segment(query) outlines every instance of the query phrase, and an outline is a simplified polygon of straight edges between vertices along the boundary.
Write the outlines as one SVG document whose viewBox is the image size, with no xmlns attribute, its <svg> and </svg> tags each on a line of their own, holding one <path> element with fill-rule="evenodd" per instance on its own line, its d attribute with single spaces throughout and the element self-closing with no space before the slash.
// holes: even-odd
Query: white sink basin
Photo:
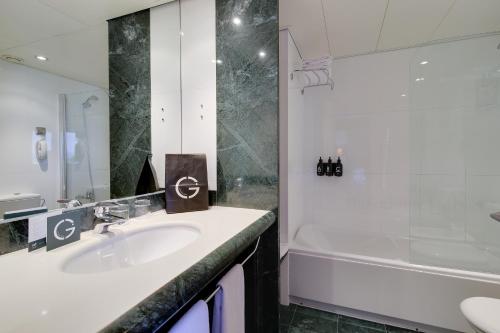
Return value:
<svg viewBox="0 0 500 333">
<path fill-rule="evenodd" d="M 144 264 L 171 254 L 183 248 L 196 240 L 200 235 L 200 230 L 194 227 L 182 225 L 170 225 L 166 226 L 157 226 L 142 228 L 137 230 L 104 234 L 110 238 L 108 238 L 88 246 L 78 251 L 63 262 L 62 271 L 67 273 L 82 274 L 97 273 Z"/>
</svg>

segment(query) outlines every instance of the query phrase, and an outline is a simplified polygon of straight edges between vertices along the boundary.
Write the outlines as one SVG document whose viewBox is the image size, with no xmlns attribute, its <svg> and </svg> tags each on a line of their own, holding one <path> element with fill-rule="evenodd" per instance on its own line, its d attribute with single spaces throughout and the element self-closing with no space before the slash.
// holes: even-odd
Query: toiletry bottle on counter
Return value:
<svg viewBox="0 0 500 333">
<path fill-rule="evenodd" d="M 320 156 L 319 161 L 317 165 L 317 175 L 320 176 L 324 176 L 325 172 L 325 168 L 324 163 L 321 157 Z"/>
<path fill-rule="evenodd" d="M 334 163 L 332 161 L 331 157 L 329 157 L 328 161 L 325 165 L 325 172 L 326 176 L 333 176 L 334 174 Z"/>
<path fill-rule="evenodd" d="M 342 176 L 343 172 L 343 166 L 340 157 L 338 157 L 334 167 L 334 172 L 335 176 L 340 177 Z"/>
</svg>

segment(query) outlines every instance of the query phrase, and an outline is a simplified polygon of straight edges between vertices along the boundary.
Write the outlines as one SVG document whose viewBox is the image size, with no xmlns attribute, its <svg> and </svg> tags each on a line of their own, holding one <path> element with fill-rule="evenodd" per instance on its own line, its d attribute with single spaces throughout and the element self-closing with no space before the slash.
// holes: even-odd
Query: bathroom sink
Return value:
<svg viewBox="0 0 500 333">
<path fill-rule="evenodd" d="M 105 234 L 108 238 L 88 246 L 76 252 L 63 262 L 62 271 L 75 274 L 84 274 L 104 272 L 144 264 L 165 257 L 181 249 L 195 241 L 200 236 L 200 232 L 197 228 L 183 225 L 170 225 L 168 226 L 158 226 L 143 228 L 137 230 L 113 233 L 112 232 Z"/>
</svg>

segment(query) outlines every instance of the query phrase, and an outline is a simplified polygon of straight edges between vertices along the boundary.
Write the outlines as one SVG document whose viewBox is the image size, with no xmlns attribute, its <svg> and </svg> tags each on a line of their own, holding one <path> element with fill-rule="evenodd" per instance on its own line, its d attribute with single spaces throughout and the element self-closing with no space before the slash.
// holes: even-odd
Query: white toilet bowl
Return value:
<svg viewBox="0 0 500 333">
<path fill-rule="evenodd" d="M 479 333 L 500 333 L 500 299 L 481 297 L 472 297 L 461 302 L 460 307 L 463 314 L 474 330 Z"/>
</svg>

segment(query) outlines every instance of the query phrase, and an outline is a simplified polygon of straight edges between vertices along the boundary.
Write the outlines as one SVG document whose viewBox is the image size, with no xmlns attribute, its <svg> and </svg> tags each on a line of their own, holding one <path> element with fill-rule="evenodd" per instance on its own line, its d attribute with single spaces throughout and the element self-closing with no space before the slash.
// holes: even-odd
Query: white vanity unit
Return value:
<svg viewBox="0 0 500 333">
<path fill-rule="evenodd" d="M 129 220 L 125 224 L 110 226 L 108 233 L 98 234 L 94 231 L 82 233 L 81 240 L 48 252 L 44 248 L 28 253 L 27 249 L 0 256 L 1 273 L 0 302 L 1 332 L 93 332 L 101 330 L 204 258 L 227 242 L 242 237 L 239 233 L 265 219 L 270 220 L 268 211 L 223 207 L 212 207 L 206 211 L 167 215 L 164 210 Z"/>
</svg>

